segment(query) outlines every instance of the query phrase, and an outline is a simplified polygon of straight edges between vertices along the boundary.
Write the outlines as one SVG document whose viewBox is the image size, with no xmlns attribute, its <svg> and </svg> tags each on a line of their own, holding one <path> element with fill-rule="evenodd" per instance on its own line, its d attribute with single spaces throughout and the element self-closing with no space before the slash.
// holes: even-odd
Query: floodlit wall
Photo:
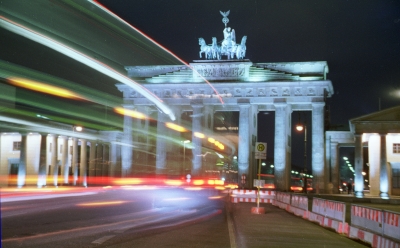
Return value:
<svg viewBox="0 0 400 248">
<path fill-rule="evenodd" d="M 20 142 L 21 140 L 21 135 L 17 133 L 1 133 L 0 138 L 0 175 L 2 179 L 1 181 L 0 179 L 0 185 L 4 186 L 8 184 L 8 177 L 10 170 L 10 165 L 9 161 L 13 159 L 18 160 L 19 162 L 20 152 L 21 151 L 14 151 L 13 148 L 13 143 L 16 142 Z"/>
</svg>

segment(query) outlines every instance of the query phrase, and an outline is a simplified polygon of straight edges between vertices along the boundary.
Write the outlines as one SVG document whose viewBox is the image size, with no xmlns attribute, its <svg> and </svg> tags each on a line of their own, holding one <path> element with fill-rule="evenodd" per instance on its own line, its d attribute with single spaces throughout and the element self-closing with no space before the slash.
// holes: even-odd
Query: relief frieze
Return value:
<svg viewBox="0 0 400 248">
<path fill-rule="evenodd" d="M 196 68 L 195 68 L 200 75 L 204 77 L 244 77 L 245 75 L 245 67 L 244 65 L 226 66 L 206 65 L 201 65 L 203 66 L 196 66 Z"/>
</svg>

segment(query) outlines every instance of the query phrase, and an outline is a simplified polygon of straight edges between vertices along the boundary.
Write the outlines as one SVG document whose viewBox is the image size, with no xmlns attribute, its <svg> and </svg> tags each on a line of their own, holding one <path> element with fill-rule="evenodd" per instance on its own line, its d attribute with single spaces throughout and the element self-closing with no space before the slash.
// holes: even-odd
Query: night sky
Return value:
<svg viewBox="0 0 400 248">
<path fill-rule="evenodd" d="M 225 0 L 221 1 L 209 0 L 198 1 L 176 0 L 153 1 L 143 0 L 130 1 L 120 0 L 100 0 L 101 3 L 119 16 L 155 40 L 188 63 L 199 58 L 198 38 L 203 37 L 207 43 L 211 43 L 211 38 L 216 36 L 218 41 L 223 41 L 223 26 L 221 11 L 230 10 L 228 26 L 236 30 L 236 38 L 239 42 L 242 36 L 247 35 L 247 45 L 246 58 L 254 62 L 327 61 L 329 68 L 328 79 L 332 81 L 335 95 L 328 99 L 326 106 L 330 113 L 330 128 L 347 128 L 349 119 L 372 113 L 378 110 L 400 105 L 400 1 L 374 0 L 253 0 Z M 259 113 L 258 134 L 258 141 L 268 143 L 268 158 L 273 157 L 274 134 L 274 113 Z M 292 131 L 292 164 L 303 167 L 304 147 L 304 134 Z M 292 127 L 299 121 L 311 123 L 311 112 L 302 112 L 299 117 L 297 112 L 292 115 Z M 311 171 L 311 142 L 307 142 L 307 168 Z M 342 148 L 342 156 L 351 156 L 354 151 Z M 307 140 L 311 140 L 310 131 Z"/>
<path fill-rule="evenodd" d="M 242 36 L 248 35 L 246 58 L 254 62 L 328 61 L 329 70 L 328 79 L 332 81 L 335 93 L 327 104 L 331 111 L 331 124 L 347 124 L 350 119 L 377 111 L 400 104 L 400 1 L 370 0 L 288 0 L 284 1 L 276 0 L 236 0 L 222 1 L 208 0 L 198 1 L 176 0 L 158 0 L 153 1 L 143 0 L 130 1 L 122 0 L 100 0 L 99 2 L 128 22 L 148 35 L 188 63 L 199 58 L 198 38 L 203 37 L 209 44 L 215 35 L 220 42 L 223 38 L 223 29 L 222 16 L 219 11 L 230 11 L 228 26 L 236 30 L 236 37 L 239 42 Z"/>
</svg>

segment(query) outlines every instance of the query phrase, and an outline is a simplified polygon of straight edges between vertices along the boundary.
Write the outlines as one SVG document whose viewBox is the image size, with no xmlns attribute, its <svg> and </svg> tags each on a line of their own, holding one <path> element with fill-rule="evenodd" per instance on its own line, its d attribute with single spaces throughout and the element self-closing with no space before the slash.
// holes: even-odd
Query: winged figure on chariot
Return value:
<svg viewBox="0 0 400 248">
<path fill-rule="evenodd" d="M 222 56 L 226 56 L 228 60 L 236 57 L 236 59 L 244 59 L 246 51 L 246 44 L 247 36 L 243 36 L 240 44 L 236 44 L 236 37 L 235 30 L 230 27 L 226 27 L 229 20 L 227 17 L 230 12 L 229 10 L 226 12 L 219 11 L 223 17 L 222 21 L 225 25 L 223 32 L 224 38 L 222 42 L 219 43 L 222 45 L 218 45 L 216 37 L 212 37 L 212 44 L 208 46 L 203 38 L 199 38 L 200 51 L 199 54 L 200 58 L 202 58 L 202 54 L 204 54 L 205 59 L 214 60 L 221 60 Z"/>
</svg>

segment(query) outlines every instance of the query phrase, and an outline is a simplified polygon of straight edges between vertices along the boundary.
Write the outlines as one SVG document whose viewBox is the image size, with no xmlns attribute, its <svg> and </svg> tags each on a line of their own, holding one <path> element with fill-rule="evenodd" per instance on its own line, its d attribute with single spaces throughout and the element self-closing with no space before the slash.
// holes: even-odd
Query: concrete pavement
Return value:
<svg viewBox="0 0 400 248">
<path fill-rule="evenodd" d="M 234 223 L 236 244 L 230 246 L 239 248 L 246 247 L 252 248 L 263 247 L 336 247 L 369 247 L 369 246 L 353 240 L 328 229 L 320 226 L 302 218 L 296 216 L 270 204 L 260 204 L 261 207 L 265 207 L 266 213 L 260 215 L 251 213 L 251 207 L 255 207 L 256 203 L 230 203 L 228 209 Z"/>
</svg>

